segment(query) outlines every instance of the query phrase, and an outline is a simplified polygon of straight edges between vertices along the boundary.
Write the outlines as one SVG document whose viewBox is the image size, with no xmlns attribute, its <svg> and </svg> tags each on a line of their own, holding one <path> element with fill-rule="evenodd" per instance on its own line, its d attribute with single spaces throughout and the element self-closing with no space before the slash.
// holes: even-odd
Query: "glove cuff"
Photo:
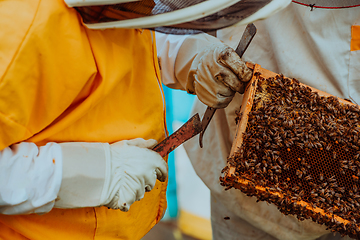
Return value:
<svg viewBox="0 0 360 240">
<path fill-rule="evenodd" d="M 186 89 L 188 93 L 195 94 L 196 92 L 195 87 L 195 83 L 194 83 L 196 79 L 195 77 L 196 73 L 197 75 L 198 67 L 203 58 L 210 53 L 210 51 L 214 52 L 218 50 L 219 48 L 221 52 L 224 48 L 224 44 L 220 42 L 217 41 L 210 44 L 198 52 L 193 61 L 188 72 L 186 85 Z M 214 62 L 218 62 L 218 58 L 215 58 L 216 54 L 214 54 L 212 58 Z"/>
<path fill-rule="evenodd" d="M 63 169 L 62 182 L 58 196 L 58 198 L 55 203 L 55 208 L 69 208 L 92 207 L 104 205 L 103 200 L 104 185 L 108 181 L 107 176 L 108 177 L 107 173 L 110 160 L 109 161 L 108 153 L 109 144 L 105 143 L 60 143 L 63 155 Z"/>
<path fill-rule="evenodd" d="M 175 75 L 176 79 L 189 94 L 195 94 L 194 83 L 194 79 L 190 76 L 191 70 L 196 66 L 200 59 L 197 54 L 210 46 L 214 44 L 223 44 L 219 39 L 207 34 L 198 34 L 195 36 L 190 36 L 185 39 L 180 48 L 177 55 L 175 63 Z"/>
</svg>

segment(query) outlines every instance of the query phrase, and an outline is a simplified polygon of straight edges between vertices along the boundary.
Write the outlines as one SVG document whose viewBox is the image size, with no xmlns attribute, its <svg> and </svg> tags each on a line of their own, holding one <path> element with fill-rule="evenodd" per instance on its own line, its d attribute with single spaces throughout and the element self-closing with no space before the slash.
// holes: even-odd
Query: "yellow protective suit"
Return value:
<svg viewBox="0 0 360 240">
<path fill-rule="evenodd" d="M 120 29 L 114 30 L 89 30 L 82 26 L 80 17 L 75 10 L 67 7 L 62 0 L 2 0 L 0 6 L 0 151 L 16 142 L 30 141 L 42 146 L 49 141 L 60 142 L 82 141 L 91 142 L 112 142 L 140 137 L 146 139 L 152 138 L 161 141 L 165 135 L 165 117 L 163 93 L 161 87 L 153 33 L 149 31 Z M 0 239 L 101 239 L 140 239 L 161 219 L 166 207 L 166 183 L 157 182 L 153 190 L 145 195 L 144 199 L 133 204 L 129 212 L 125 213 L 118 210 L 110 210 L 105 207 L 75 209 L 71 210 L 55 209 L 48 213 L 40 216 L 35 214 L 14 216 L 0 215 Z"/>
</svg>

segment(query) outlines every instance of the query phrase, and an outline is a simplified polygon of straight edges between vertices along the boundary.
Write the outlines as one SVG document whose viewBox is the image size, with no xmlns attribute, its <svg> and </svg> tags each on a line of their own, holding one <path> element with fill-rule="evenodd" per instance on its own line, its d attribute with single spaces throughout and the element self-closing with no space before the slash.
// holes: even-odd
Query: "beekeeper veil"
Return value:
<svg viewBox="0 0 360 240">
<path fill-rule="evenodd" d="M 69 7 L 75 7 L 82 17 L 84 24 L 91 29 L 122 28 L 134 28 L 149 29 L 161 32 L 175 34 L 190 34 L 202 32 L 210 32 L 236 24 L 247 24 L 265 18 L 287 6 L 292 0 L 64 0 Z"/>
</svg>

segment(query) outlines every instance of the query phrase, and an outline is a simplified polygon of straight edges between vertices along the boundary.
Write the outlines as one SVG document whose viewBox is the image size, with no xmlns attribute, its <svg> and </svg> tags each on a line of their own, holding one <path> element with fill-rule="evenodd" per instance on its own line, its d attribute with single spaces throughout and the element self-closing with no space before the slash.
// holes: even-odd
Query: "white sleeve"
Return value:
<svg viewBox="0 0 360 240">
<path fill-rule="evenodd" d="M 53 207 L 59 191 L 62 179 L 62 154 L 61 147 L 55 143 L 49 143 L 41 147 L 36 146 L 35 143 L 23 142 L 19 144 L 15 144 L 0 151 L 0 214 L 4 214 L 13 215 L 17 214 L 44 213 L 49 212 Z"/>
<path fill-rule="evenodd" d="M 155 32 L 156 37 L 157 51 L 161 72 L 162 83 L 171 88 L 185 90 L 189 72 L 193 61 L 197 54 L 203 49 L 215 43 L 220 43 L 221 40 L 208 34 L 203 33 L 199 34 L 189 35 L 171 35 Z"/>
<path fill-rule="evenodd" d="M 163 84 L 169 87 L 176 89 L 180 89 L 185 90 L 182 86 L 177 80 L 175 76 L 175 63 L 176 57 L 181 46 L 184 41 L 189 35 L 172 35 L 155 32 L 157 49 L 157 54 L 159 61 L 161 72 L 161 77 Z"/>
</svg>

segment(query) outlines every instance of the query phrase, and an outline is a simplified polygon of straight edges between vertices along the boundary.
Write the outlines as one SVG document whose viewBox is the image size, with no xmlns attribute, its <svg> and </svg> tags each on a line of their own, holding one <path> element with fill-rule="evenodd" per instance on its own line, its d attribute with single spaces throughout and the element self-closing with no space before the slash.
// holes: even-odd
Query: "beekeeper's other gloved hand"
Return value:
<svg viewBox="0 0 360 240">
<path fill-rule="evenodd" d="M 175 75 L 178 80 L 189 93 L 197 95 L 200 101 L 211 107 L 218 108 L 225 108 L 231 101 L 235 92 L 244 93 L 246 84 L 251 78 L 252 72 L 235 52 L 232 48 L 226 45 L 216 38 L 205 34 L 200 34 L 187 37 L 181 46 L 177 55 L 175 65 Z"/>
<path fill-rule="evenodd" d="M 146 140 L 138 138 L 138 139 L 120 141 L 110 145 L 106 143 L 64 143 L 60 144 L 63 152 L 63 175 L 62 182 L 55 206 L 57 208 L 72 208 L 102 206 L 106 206 L 113 209 L 119 209 L 123 211 L 128 211 L 131 204 L 143 198 L 146 191 L 150 191 L 155 186 L 156 180 L 165 181 L 167 177 L 167 164 L 160 155 L 151 149 L 158 143 L 154 139 Z"/>
</svg>

